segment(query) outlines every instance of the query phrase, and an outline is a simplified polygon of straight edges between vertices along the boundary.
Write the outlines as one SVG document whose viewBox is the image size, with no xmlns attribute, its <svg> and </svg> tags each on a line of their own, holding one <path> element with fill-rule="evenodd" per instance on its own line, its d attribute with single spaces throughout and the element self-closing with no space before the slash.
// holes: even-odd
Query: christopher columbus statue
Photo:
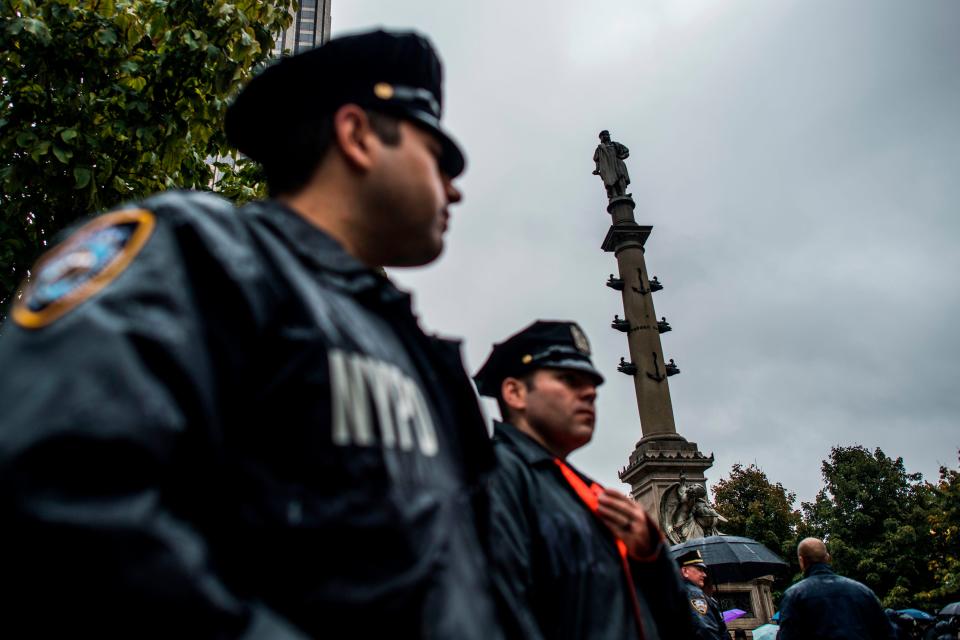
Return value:
<svg viewBox="0 0 960 640">
<path fill-rule="evenodd" d="M 596 166 L 592 174 L 601 176 L 609 198 L 626 195 L 626 187 L 630 184 L 628 172 L 623 160 L 629 157 L 629 151 L 627 147 L 617 142 L 612 141 L 608 131 L 604 130 L 599 133 L 600 142 L 593 156 Z"/>
</svg>

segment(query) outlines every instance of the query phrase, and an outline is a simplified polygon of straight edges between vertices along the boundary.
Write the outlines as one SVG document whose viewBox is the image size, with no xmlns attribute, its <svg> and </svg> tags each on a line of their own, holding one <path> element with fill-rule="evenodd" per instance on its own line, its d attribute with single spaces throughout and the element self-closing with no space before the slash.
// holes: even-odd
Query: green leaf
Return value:
<svg viewBox="0 0 960 640">
<path fill-rule="evenodd" d="M 112 30 L 105 29 L 101 29 L 97 34 L 98 39 L 101 44 L 107 45 L 111 45 L 117 43 L 117 37 L 116 33 Z"/>
<path fill-rule="evenodd" d="M 76 184 L 75 189 L 81 189 L 87 186 L 90 182 L 92 173 L 89 169 L 81 167 L 75 167 L 73 173 Z"/>
<path fill-rule="evenodd" d="M 127 79 L 122 83 L 136 91 L 141 91 L 146 86 L 147 82 L 145 78 L 141 77 L 135 77 Z"/>
<path fill-rule="evenodd" d="M 67 129 L 62 131 L 60 135 L 61 139 L 65 142 L 69 142 L 71 140 L 75 138 L 80 134 L 74 129 Z"/>
<path fill-rule="evenodd" d="M 42 141 L 35 146 L 31 152 L 31 158 L 35 161 L 33 162 L 38 162 L 40 157 L 47 154 L 51 145 L 50 141 Z"/>
<path fill-rule="evenodd" d="M 67 164 L 69 160 L 73 155 L 71 151 L 62 149 L 54 144 L 53 149 L 54 156 L 62 163 Z"/>
<path fill-rule="evenodd" d="M 36 36 L 39 41 L 44 44 L 49 44 L 51 41 L 51 35 L 47 26 L 43 21 L 33 18 L 27 18 L 23 20 L 23 28 L 26 32 Z"/>
<path fill-rule="evenodd" d="M 31 131 L 22 132 L 17 135 L 16 140 L 18 146 L 25 148 L 31 146 L 36 142 L 37 138 L 36 134 Z"/>
</svg>

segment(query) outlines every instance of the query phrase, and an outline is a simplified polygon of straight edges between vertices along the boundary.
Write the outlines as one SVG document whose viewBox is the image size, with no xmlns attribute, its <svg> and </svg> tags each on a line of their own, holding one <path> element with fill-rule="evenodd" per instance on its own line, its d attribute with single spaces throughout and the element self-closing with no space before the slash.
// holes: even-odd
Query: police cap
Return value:
<svg viewBox="0 0 960 640">
<path fill-rule="evenodd" d="M 406 119 L 432 133 L 442 144 L 441 169 L 451 177 L 457 177 L 465 168 L 465 158 L 458 145 L 440 125 L 442 109 L 442 64 L 433 46 L 424 36 L 411 32 L 390 32 L 380 30 L 337 38 L 301 54 L 281 58 L 253 79 L 241 92 L 226 111 L 225 132 L 230 143 L 250 158 L 263 163 L 283 156 L 285 150 L 276 147 L 278 134 L 291 125 L 322 114 L 330 114 L 342 105 L 350 103 Z"/>
<path fill-rule="evenodd" d="M 700 549 L 692 549 L 676 557 L 676 561 L 679 567 L 690 566 L 695 566 L 706 569 L 706 565 L 704 561 Z"/>
<path fill-rule="evenodd" d="M 474 380 L 481 395 L 497 398 L 500 394 L 501 382 L 508 377 L 518 377 L 540 368 L 558 368 L 582 371 L 590 375 L 598 386 L 605 380 L 592 364 L 589 343 L 581 328 L 573 322 L 539 320 L 501 343 L 495 344 L 486 362 L 476 374 Z"/>
</svg>

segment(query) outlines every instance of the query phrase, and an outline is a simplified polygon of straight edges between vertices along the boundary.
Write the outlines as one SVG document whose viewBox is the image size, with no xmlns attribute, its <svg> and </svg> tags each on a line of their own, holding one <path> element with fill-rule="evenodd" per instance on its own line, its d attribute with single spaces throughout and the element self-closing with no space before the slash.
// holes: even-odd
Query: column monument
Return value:
<svg viewBox="0 0 960 640">
<path fill-rule="evenodd" d="M 674 359 L 665 359 L 660 335 L 673 329 L 664 317 L 657 319 L 654 307 L 654 293 L 664 288 L 658 278 L 650 276 L 645 261 L 645 246 L 654 228 L 650 225 L 638 225 L 634 216 L 635 202 L 626 190 L 630 180 L 624 160 L 630 156 L 627 147 L 612 140 L 608 131 L 602 131 L 594 156 L 595 174 L 601 177 L 605 188 L 612 223 L 601 246 L 604 251 L 613 253 L 617 259 L 618 276 L 611 275 L 605 285 L 622 294 L 623 316 L 615 315 L 611 323 L 612 328 L 625 334 L 628 345 L 629 361 L 621 356 L 617 371 L 633 377 L 642 436 L 618 477 L 631 486 L 631 493 L 657 521 L 672 543 L 717 533 L 716 524 L 724 519 L 707 502 L 705 472 L 713 464 L 713 455 L 705 456 L 696 445 L 678 434 L 672 408 L 668 378 L 681 372 Z"/>
</svg>

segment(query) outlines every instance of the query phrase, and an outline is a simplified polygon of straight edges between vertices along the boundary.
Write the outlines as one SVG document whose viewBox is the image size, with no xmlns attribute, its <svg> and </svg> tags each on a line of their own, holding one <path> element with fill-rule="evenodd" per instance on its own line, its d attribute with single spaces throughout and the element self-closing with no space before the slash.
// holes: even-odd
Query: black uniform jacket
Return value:
<svg viewBox="0 0 960 640">
<path fill-rule="evenodd" d="M 495 423 L 494 444 L 498 469 L 491 482 L 491 544 L 494 556 L 495 584 L 521 627 L 523 637 L 533 639 L 638 638 L 638 633 L 622 563 L 612 533 L 587 507 L 564 478 L 552 454 L 510 424 Z M 651 562 L 629 562 L 640 606 L 645 640 L 685 640 L 692 637 L 690 615 L 677 570 L 662 544 Z M 588 485 L 592 481 L 581 475 Z"/>
<path fill-rule="evenodd" d="M 826 640 L 886 640 L 895 638 L 895 630 L 889 622 L 878 599 L 868 587 L 856 581 L 837 575 L 824 563 L 817 563 L 808 568 L 804 579 L 787 589 L 780 603 L 779 640 L 804 640 L 811 638 Z"/>
<path fill-rule="evenodd" d="M 480 484 L 493 463 L 492 447 L 456 344 L 425 336 L 411 311 L 409 297 L 344 252 L 332 239 L 277 202 L 257 202 L 239 210 L 210 195 L 169 191 L 139 204 L 156 223 L 140 253 L 105 287 L 49 325 L 29 330 L 9 321 L 0 340 L 0 510 L 4 595 L 1 625 L 27 619 L 36 633 L 59 621 L 98 637 L 295 637 L 491 638 L 499 636 L 478 528 L 486 517 Z"/>
<path fill-rule="evenodd" d="M 698 640 L 729 640 L 729 635 L 719 607 L 714 599 L 707 596 L 700 587 L 684 579 L 687 600 L 693 616 L 695 632 L 694 637 Z"/>
</svg>

